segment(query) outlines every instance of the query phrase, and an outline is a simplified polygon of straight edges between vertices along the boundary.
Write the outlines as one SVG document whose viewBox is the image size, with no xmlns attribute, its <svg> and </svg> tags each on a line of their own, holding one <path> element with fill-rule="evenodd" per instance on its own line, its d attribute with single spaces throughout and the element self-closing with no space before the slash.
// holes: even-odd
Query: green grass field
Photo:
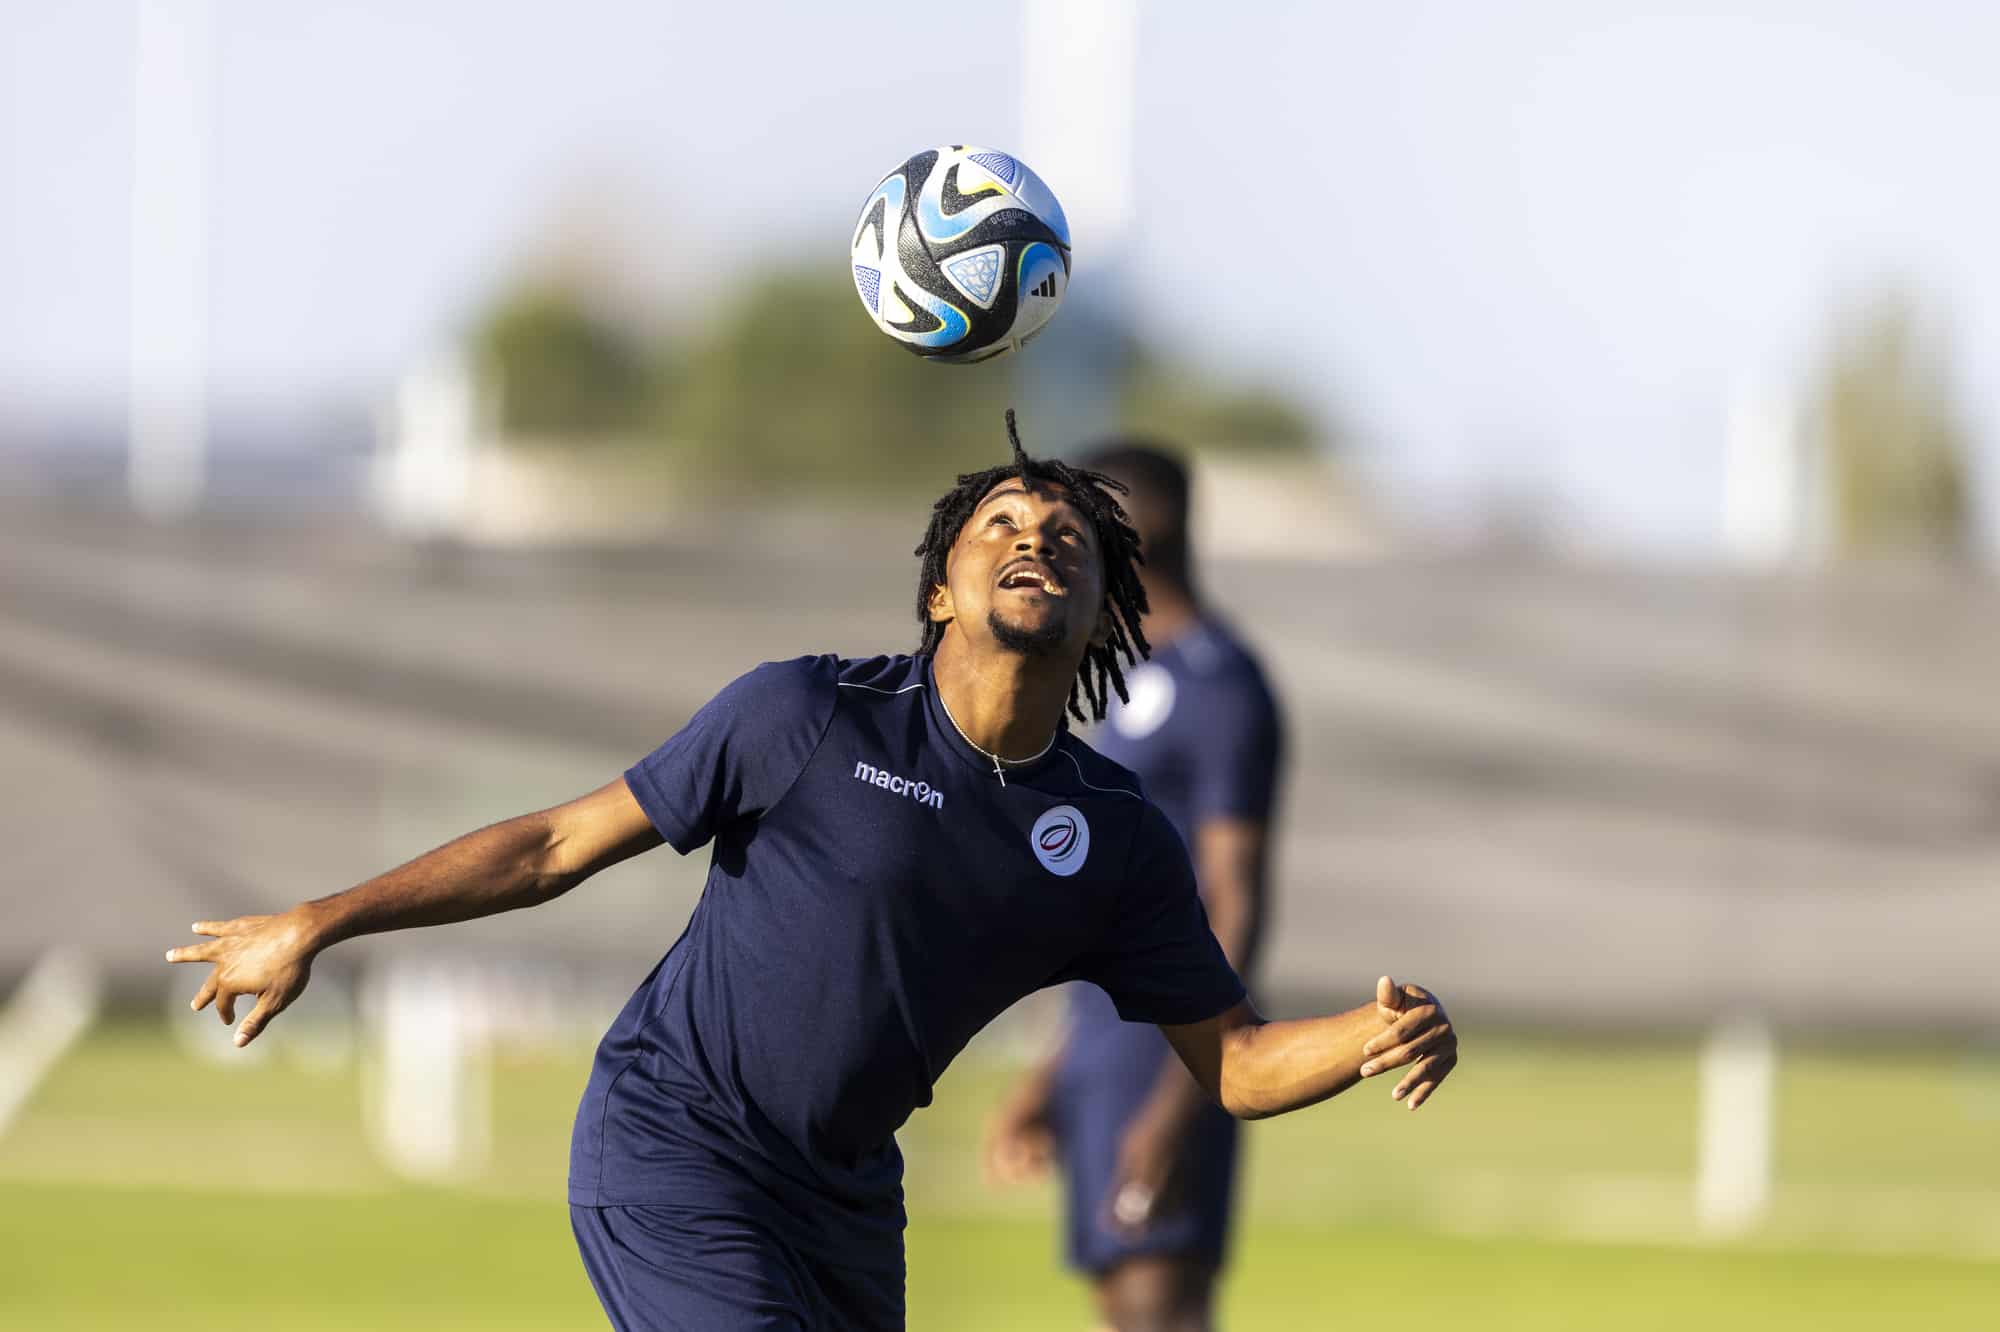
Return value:
<svg viewBox="0 0 2000 1332">
<path fill-rule="evenodd" d="M 1322 1109 L 1250 1129 L 1244 1227 L 1224 1306 L 1233 1330 L 1400 1324 L 1490 1328 L 1856 1328 L 1990 1325 L 2000 1295 L 2000 1063 L 1966 1054 L 1791 1054 L 1782 1065 L 1777 1199 L 1766 1225 L 1731 1245 L 1702 1245 L 1692 1227 L 1694 1060 L 1687 1046 L 1484 1041 L 1469 1049 L 1463 1074 L 1422 1114 L 1408 1115 L 1371 1086 Z M 361 1127 L 361 1072 L 343 1060 L 304 1066 L 288 1056 L 279 1027 L 262 1058 L 228 1069 L 193 1061 L 156 1026 L 102 1028 L 53 1073 L 0 1144 L 0 1326 L 26 1328 L 585 1328 L 603 1326 L 571 1245 L 561 1191 L 569 1120 L 588 1052 L 496 1060 L 492 1166 L 448 1189 L 401 1185 L 374 1158 Z M 910 1326 L 915 1329 L 1083 1328 L 1083 1290 L 1059 1271 L 1050 1190 L 996 1196 L 979 1184 L 969 1148 L 1007 1073 L 972 1058 L 955 1069 L 904 1135 L 910 1166 Z"/>
</svg>

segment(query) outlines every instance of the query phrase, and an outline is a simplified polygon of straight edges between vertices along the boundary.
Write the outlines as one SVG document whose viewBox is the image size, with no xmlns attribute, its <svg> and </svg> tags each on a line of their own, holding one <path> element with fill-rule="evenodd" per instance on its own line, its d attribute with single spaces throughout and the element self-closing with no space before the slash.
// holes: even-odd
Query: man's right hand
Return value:
<svg viewBox="0 0 2000 1332">
<path fill-rule="evenodd" d="M 214 967 L 190 1005 L 197 1013 L 213 1002 L 223 1023 L 234 1023 L 236 998 L 249 995 L 256 999 L 255 1007 L 238 1028 L 233 1042 L 244 1047 L 305 990 L 318 945 L 302 911 L 296 908 L 280 914 L 246 916 L 224 921 L 199 921 L 191 927 L 195 934 L 210 936 L 207 941 L 168 950 L 166 960 L 173 963 L 211 963 Z"/>
<path fill-rule="evenodd" d="M 257 1005 L 236 1032 L 236 1045 L 245 1046 L 304 991 L 314 957 L 328 945 L 359 934 L 464 921 L 549 902 L 600 870 L 662 843 L 662 838 L 622 777 L 558 807 L 520 816 L 471 832 L 351 889 L 275 914 L 196 923 L 192 928 L 210 941 L 169 950 L 168 962 L 211 962 L 215 968 L 191 1004 L 197 1012 L 213 1001 L 223 1022 L 234 1022 L 234 999 L 254 995 Z"/>
</svg>

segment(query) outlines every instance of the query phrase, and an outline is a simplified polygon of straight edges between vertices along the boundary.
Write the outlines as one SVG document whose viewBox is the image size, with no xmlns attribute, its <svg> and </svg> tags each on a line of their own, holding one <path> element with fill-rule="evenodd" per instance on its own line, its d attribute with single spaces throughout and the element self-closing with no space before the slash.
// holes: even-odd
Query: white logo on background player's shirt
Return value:
<svg viewBox="0 0 2000 1332">
<path fill-rule="evenodd" d="M 1118 707 L 1111 717 L 1112 728 L 1123 738 L 1136 741 L 1153 733 L 1168 719 L 1174 706 L 1176 693 L 1174 679 L 1164 667 L 1150 661 L 1135 668 L 1126 678 L 1128 700 Z"/>
<path fill-rule="evenodd" d="M 1062 877 L 1071 876 L 1083 867 L 1088 854 L 1090 838 L 1088 824 L 1081 812 L 1072 805 L 1060 805 L 1045 811 L 1034 824 L 1029 837 L 1031 848 L 1039 862 L 1052 873 Z"/>
</svg>

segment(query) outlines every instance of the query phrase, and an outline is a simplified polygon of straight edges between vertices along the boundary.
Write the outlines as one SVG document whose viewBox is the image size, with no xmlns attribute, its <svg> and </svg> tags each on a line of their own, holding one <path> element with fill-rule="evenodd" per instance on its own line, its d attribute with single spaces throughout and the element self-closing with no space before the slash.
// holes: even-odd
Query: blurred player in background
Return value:
<svg viewBox="0 0 2000 1332">
<path fill-rule="evenodd" d="M 1093 1279 L 1103 1320 L 1120 1332 L 1211 1327 L 1215 1282 L 1226 1252 L 1237 1151 L 1237 1122 L 1206 1098 L 1155 1027 L 1123 1022 L 1101 989 L 1074 985 L 1065 1045 L 1018 1087 L 992 1122 L 987 1149 L 989 1172 L 1005 1182 L 1040 1173 L 1052 1152 L 1060 1158 L 1066 1183 L 1068 1261 Z M 1211 926 L 1237 973 L 1249 981 L 1265 923 L 1267 868 L 1284 742 L 1280 710 L 1257 659 L 1199 597 L 1190 542 L 1190 478 L 1180 460 L 1142 441 L 1102 447 L 1083 464 L 1128 486 L 1127 508 L 1141 539 L 1151 658 L 1129 674 L 1127 701 L 1113 702 L 1092 746 L 1137 774 L 1148 798 L 1165 812 L 1190 849 Z"/>
<path fill-rule="evenodd" d="M 1069 734 L 1064 716 L 1096 720 L 1145 649 L 1136 539 L 1107 477 L 1027 455 L 1014 438 L 1012 462 L 965 476 L 935 504 L 918 555 L 918 651 L 854 661 L 824 655 L 762 665 L 728 686 L 657 750 L 594 793 L 469 834 L 350 890 L 272 915 L 196 924 L 210 940 L 170 950 L 167 960 L 214 965 L 194 1001 L 232 1021 L 239 996 L 258 996 L 236 1039 L 247 1044 L 304 989 L 317 953 L 355 934 L 457 921 L 552 901 L 601 869 L 666 842 L 682 853 L 713 845 L 708 882 L 684 933 L 645 979 L 602 1040 L 574 1127 L 568 1194 L 585 1271 L 618 1329 L 880 1330 L 904 1326 L 903 1163 L 894 1135 L 972 1034 L 1029 992 L 1069 980 L 1091 980 L 1128 1020 L 1157 1023 L 1206 1093 L 1237 1115 L 1260 1118 L 1318 1102 L 1378 1073 L 1406 1066 L 1394 1098 L 1419 1107 L 1456 1063 L 1456 1035 L 1429 993 L 1380 978 L 1372 1001 L 1326 1018 L 1268 1023 L 1257 1014 L 1208 925 L 1184 845 L 1126 771 Z"/>
</svg>

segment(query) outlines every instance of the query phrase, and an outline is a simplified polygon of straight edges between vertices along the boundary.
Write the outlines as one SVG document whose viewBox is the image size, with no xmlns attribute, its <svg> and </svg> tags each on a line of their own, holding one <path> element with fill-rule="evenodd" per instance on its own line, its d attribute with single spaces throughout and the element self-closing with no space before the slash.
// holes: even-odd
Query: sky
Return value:
<svg viewBox="0 0 2000 1332">
<path fill-rule="evenodd" d="M 1835 313 L 1884 280 L 1916 289 L 1950 342 L 1959 403 L 1977 441 L 1990 548 L 2000 549 L 2000 174 L 1989 169 L 2000 91 L 1990 69 L 2000 12 L 1961 4 L 1755 3 L 1707 8 L 1592 2 L 1217 5 L 1139 1 L 1130 233 L 1117 245 L 1077 232 L 1077 278 L 1118 269 L 1147 328 L 1174 350 L 1294 388 L 1339 424 L 1357 466 L 1393 505 L 1443 519 L 1504 499 L 1545 511 L 1582 545 L 1697 560 L 1718 551 L 1726 425 L 1732 401 L 1792 394 L 1808 381 Z M 207 184 L 207 371 L 218 400 L 278 404 L 383 396 L 400 373 L 450 339 L 508 271 L 586 207 L 636 285 L 689 305 L 727 299 L 731 274 L 763 258 L 841 260 L 849 217 L 880 174 L 925 144 L 967 141 L 1016 148 L 1023 127 L 1021 6 L 690 4 L 589 0 L 553 5 L 215 0 Z M 0 1 L 0 404 L 55 408 L 120 400 L 131 364 L 135 0 Z"/>
</svg>

